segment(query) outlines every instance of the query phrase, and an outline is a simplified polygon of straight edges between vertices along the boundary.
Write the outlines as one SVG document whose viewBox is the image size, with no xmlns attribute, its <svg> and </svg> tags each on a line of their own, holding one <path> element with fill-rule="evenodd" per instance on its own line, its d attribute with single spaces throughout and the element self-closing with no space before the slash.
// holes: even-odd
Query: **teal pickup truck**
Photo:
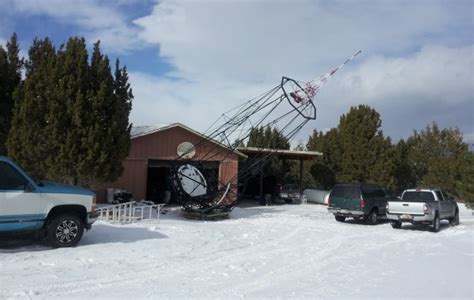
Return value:
<svg viewBox="0 0 474 300">
<path fill-rule="evenodd" d="M 396 198 L 391 196 L 383 186 L 372 184 L 338 184 L 333 187 L 330 194 L 328 202 L 328 211 L 334 214 L 336 220 L 343 223 L 347 217 L 358 219 L 363 219 L 368 224 L 373 225 L 377 223 L 378 219 L 386 214 L 386 207 L 387 201 L 396 200 Z"/>
<path fill-rule="evenodd" d="M 49 182 L 39 182 L 34 180 L 10 159 L 0 156 L 0 233 L 36 232 L 41 232 L 52 247 L 68 247 L 75 246 L 81 239 L 85 229 L 90 229 L 93 223 L 97 220 L 98 216 L 95 212 L 95 193 L 80 187 Z"/>
</svg>

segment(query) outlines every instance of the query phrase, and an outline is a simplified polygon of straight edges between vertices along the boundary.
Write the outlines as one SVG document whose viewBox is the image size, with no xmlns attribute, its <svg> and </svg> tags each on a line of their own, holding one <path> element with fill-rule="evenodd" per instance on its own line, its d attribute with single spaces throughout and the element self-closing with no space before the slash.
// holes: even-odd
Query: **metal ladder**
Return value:
<svg viewBox="0 0 474 300">
<path fill-rule="evenodd" d="M 155 219 L 159 220 L 160 213 L 161 207 L 165 204 L 143 205 L 137 205 L 137 201 L 132 201 L 130 202 L 107 206 L 105 207 L 97 208 L 96 211 L 99 215 L 99 220 L 105 221 L 113 223 L 132 223 L 139 220 L 148 219 Z M 156 214 L 152 213 L 155 208 L 156 210 Z"/>
</svg>

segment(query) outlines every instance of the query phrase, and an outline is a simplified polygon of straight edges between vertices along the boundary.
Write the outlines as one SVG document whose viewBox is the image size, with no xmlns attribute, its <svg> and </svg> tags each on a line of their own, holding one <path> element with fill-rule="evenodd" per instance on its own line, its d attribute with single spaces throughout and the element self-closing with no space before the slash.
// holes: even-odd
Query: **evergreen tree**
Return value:
<svg viewBox="0 0 474 300">
<path fill-rule="evenodd" d="M 276 128 L 271 128 L 270 126 L 253 128 L 249 135 L 249 140 L 246 147 L 252 147 L 274 149 L 281 149 L 286 150 L 290 149 L 290 144 L 287 138 L 280 133 Z M 268 161 L 263 170 L 266 176 L 273 176 L 277 178 L 281 181 L 286 181 L 291 178 L 290 173 L 291 165 L 287 160 L 272 159 Z"/>
<path fill-rule="evenodd" d="M 396 186 L 394 176 L 395 169 L 393 148 L 390 138 L 385 138 L 381 130 L 381 120 L 378 112 L 366 105 L 360 105 L 350 109 L 349 113 L 342 115 L 338 127 L 332 129 L 325 134 L 315 131 L 308 141 L 308 150 L 323 152 L 323 159 L 313 164 L 311 172 L 317 183 L 325 188 L 329 188 L 336 183 L 380 183 L 394 190 Z"/>
<path fill-rule="evenodd" d="M 23 62 L 19 55 L 19 45 L 18 45 L 16 33 L 14 33 L 9 41 L 6 45 L 6 52 L 0 44 L 0 155 L 7 155 L 6 142 L 11 125 L 14 103 L 14 98 L 13 96 L 14 92 L 20 84 L 21 80 L 21 70 L 23 66 Z"/>
<path fill-rule="evenodd" d="M 56 50 L 48 38 L 41 40 L 35 40 L 29 52 L 29 59 L 26 63 L 26 78 L 24 83 L 15 94 L 15 107 L 11 133 L 7 143 L 10 155 L 34 175 L 74 183 L 89 185 L 113 181 L 121 175 L 123 159 L 128 155 L 131 124 L 128 119 L 133 96 L 128 79 L 126 67 L 121 67 L 117 59 L 114 75 L 111 70 L 108 57 L 101 54 L 99 41 L 95 44 L 90 64 L 84 38 L 70 38 L 65 45 Z"/>
<path fill-rule="evenodd" d="M 387 171 L 388 157 L 387 158 L 391 142 L 385 139 L 380 129 L 381 125 L 381 121 L 379 113 L 367 106 L 363 105 L 356 107 L 352 107 L 349 113 L 341 116 L 338 128 L 338 137 L 341 147 L 342 152 L 341 167 L 341 172 L 338 176 L 338 181 L 343 182 L 368 182 L 375 181 L 387 184 L 390 176 Z"/>
<path fill-rule="evenodd" d="M 459 129 L 440 129 L 436 123 L 434 123 L 419 132 L 415 131 L 413 135 L 406 142 L 409 150 L 407 159 L 414 174 L 414 184 L 419 185 L 441 188 L 459 197 L 459 186 L 463 180 L 463 170 L 465 170 L 466 158 L 468 151 L 468 145 L 463 142 L 463 136 Z"/>
<path fill-rule="evenodd" d="M 134 97 L 128 81 L 128 74 L 125 67 L 121 68 L 118 59 L 116 63 L 115 72 L 113 77 L 111 70 L 108 57 L 100 52 L 100 45 L 98 41 L 94 46 L 90 69 L 92 88 L 88 96 L 90 108 L 86 105 L 80 114 L 88 114 L 91 121 L 90 126 L 83 126 L 82 152 L 83 156 L 79 170 L 81 181 L 88 183 L 92 182 L 101 183 L 112 181 L 119 177 L 122 172 L 122 162 L 128 154 L 130 143 L 130 135 L 131 125 L 128 118 L 131 110 L 131 102 Z"/>
<path fill-rule="evenodd" d="M 56 67 L 53 72 L 57 87 L 49 99 L 48 108 L 48 122 L 45 131 L 48 136 L 49 143 L 48 147 L 55 155 L 48 158 L 48 177 L 59 180 L 60 179 L 76 184 L 80 177 L 79 168 L 83 160 L 84 151 L 83 138 L 83 129 L 89 125 L 90 119 L 90 112 L 86 98 L 89 88 L 90 83 L 88 57 L 85 41 L 84 39 L 75 37 L 69 39 L 65 46 L 60 48 L 57 54 L 57 62 Z"/>
<path fill-rule="evenodd" d="M 460 180 L 456 183 L 457 193 L 460 199 L 464 200 L 469 207 L 474 208 L 474 152 L 466 152 L 463 159 L 464 162 L 461 167 L 461 176 Z"/>
<path fill-rule="evenodd" d="M 403 190 L 417 186 L 416 185 L 416 181 L 414 176 L 414 172 L 410 165 L 408 158 L 409 153 L 409 149 L 407 143 L 402 139 L 394 146 L 393 151 L 394 173 L 395 187 L 396 185 L 395 191 L 400 194 Z"/>
<path fill-rule="evenodd" d="M 12 126 L 7 141 L 8 155 L 17 162 L 31 174 L 36 177 L 45 177 L 47 170 L 47 159 L 53 154 L 49 148 L 49 138 L 45 132 L 45 128 L 48 123 L 48 107 L 49 101 L 57 86 L 57 82 L 54 76 L 54 72 L 57 60 L 56 51 L 50 40 L 47 38 L 43 40 L 35 39 L 29 51 L 29 59 L 25 62 L 26 74 L 26 79 L 13 95 L 15 105 L 13 111 Z"/>
</svg>

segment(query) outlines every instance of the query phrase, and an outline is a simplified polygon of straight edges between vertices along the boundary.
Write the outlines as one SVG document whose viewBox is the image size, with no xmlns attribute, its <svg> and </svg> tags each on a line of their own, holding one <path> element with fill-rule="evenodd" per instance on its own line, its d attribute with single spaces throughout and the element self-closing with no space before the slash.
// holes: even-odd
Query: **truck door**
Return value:
<svg viewBox="0 0 474 300">
<path fill-rule="evenodd" d="M 9 231 L 35 229 L 42 227 L 44 217 L 41 213 L 42 203 L 41 194 L 35 192 L 33 184 L 15 168 L 10 164 L 0 160 L 0 231 Z"/>
<path fill-rule="evenodd" d="M 442 191 L 435 191 L 436 195 L 436 196 L 438 199 L 440 210 L 440 216 L 441 218 L 445 218 L 449 213 L 449 205 L 448 201 L 445 200 L 441 192 Z"/>
<path fill-rule="evenodd" d="M 453 200 L 451 200 L 451 199 L 445 192 L 441 191 L 441 193 L 443 196 L 446 207 L 446 211 L 447 217 L 454 217 L 454 213 L 455 207 Z"/>
</svg>

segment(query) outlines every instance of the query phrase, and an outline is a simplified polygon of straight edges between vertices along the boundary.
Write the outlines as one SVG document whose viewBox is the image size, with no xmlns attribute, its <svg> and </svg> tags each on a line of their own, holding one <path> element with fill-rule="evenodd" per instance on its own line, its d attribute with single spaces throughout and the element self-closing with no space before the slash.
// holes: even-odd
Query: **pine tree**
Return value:
<svg viewBox="0 0 474 300">
<path fill-rule="evenodd" d="M 133 94 L 128 81 L 128 74 L 125 67 L 121 68 L 118 59 L 116 62 L 115 76 L 112 75 L 108 57 L 103 55 L 100 50 L 100 44 L 98 41 L 94 46 L 91 63 L 90 72 L 92 87 L 89 97 L 91 101 L 90 105 L 93 110 L 89 110 L 89 115 L 92 119 L 91 125 L 86 128 L 83 144 L 86 149 L 82 149 L 86 155 L 80 168 L 81 180 L 84 182 L 89 182 L 102 183 L 114 180 L 120 176 L 122 172 L 122 162 L 128 154 L 130 143 L 130 135 L 131 125 L 128 118 L 132 105 Z M 91 116 L 90 111 L 93 112 Z"/>
<path fill-rule="evenodd" d="M 325 133 L 315 131 L 308 141 L 308 150 L 321 151 L 323 155 L 322 160 L 315 162 L 311 168 L 311 172 L 317 183 L 325 188 L 329 188 L 336 183 L 377 183 L 382 184 L 392 189 L 396 189 L 396 183 L 394 177 L 395 168 L 393 147 L 390 138 L 385 138 L 381 130 L 381 120 L 378 112 L 366 105 L 360 105 L 350 109 L 349 113 L 342 115 L 338 126 Z"/>
<path fill-rule="evenodd" d="M 14 101 L 13 94 L 20 84 L 21 80 L 21 72 L 23 65 L 23 61 L 19 56 L 19 45 L 18 45 L 16 33 L 14 33 L 9 41 L 6 45 L 6 52 L 0 44 L 0 155 L 7 155 L 6 142 L 11 125 L 13 113 Z"/>
<path fill-rule="evenodd" d="M 284 149 L 288 150 L 290 148 L 290 144 L 287 138 L 279 131 L 275 128 L 271 128 L 270 126 L 260 126 L 262 127 L 253 128 L 249 135 L 249 140 L 246 147 L 252 147 L 274 149 Z M 273 176 L 277 178 L 282 182 L 284 182 L 292 178 L 290 173 L 291 167 L 290 161 L 282 160 L 273 158 L 268 161 L 267 160 L 263 170 L 266 176 Z"/>
<path fill-rule="evenodd" d="M 461 167 L 461 176 L 456 185 L 457 193 L 460 199 L 464 200 L 466 204 L 471 208 L 474 208 L 474 152 L 468 152 L 464 154 L 463 163 Z"/>
<path fill-rule="evenodd" d="M 415 131 L 413 135 L 406 142 L 409 150 L 407 159 L 413 171 L 414 177 L 414 183 L 418 185 L 441 188 L 457 196 L 459 195 L 459 185 L 463 179 L 463 171 L 466 163 L 465 159 L 468 152 L 468 145 L 463 142 L 463 136 L 460 130 L 448 128 L 440 129 L 436 123 L 432 124 L 419 132 Z"/>
<path fill-rule="evenodd" d="M 112 74 L 108 57 L 101 54 L 99 41 L 95 44 L 90 64 L 84 38 L 70 38 L 65 45 L 56 50 L 48 38 L 41 40 L 35 39 L 29 51 L 29 59 L 26 63 L 26 79 L 14 95 L 15 104 L 11 133 L 7 142 L 9 154 L 35 176 L 44 177 L 76 184 L 90 185 L 113 181 L 121 175 L 123 160 L 128 154 L 131 125 L 128 120 L 133 96 L 129 82 L 126 67 L 121 67 L 117 59 L 115 73 Z"/>
<path fill-rule="evenodd" d="M 47 38 L 43 40 L 35 39 L 29 51 L 29 59 L 25 62 L 26 74 L 26 78 L 22 85 L 17 89 L 13 96 L 14 102 L 12 125 L 7 141 L 8 155 L 15 160 L 34 176 L 42 178 L 45 177 L 47 170 L 47 161 L 50 156 L 55 154 L 50 151 L 48 137 L 45 133 L 45 128 L 48 122 L 48 106 L 49 100 L 56 87 L 56 81 L 54 78 L 54 70 L 56 66 L 56 51 L 50 40 Z"/>
<path fill-rule="evenodd" d="M 49 97 L 48 110 L 48 123 L 44 131 L 48 136 L 49 143 L 48 147 L 55 155 L 48 158 L 48 177 L 59 180 L 60 179 L 77 184 L 80 175 L 78 170 L 84 154 L 83 143 L 83 128 L 86 127 L 89 120 L 88 106 L 86 102 L 86 95 L 89 89 L 89 73 L 88 56 L 84 38 L 69 38 L 65 46 L 58 51 L 56 68 L 52 71 L 53 77 L 56 82 L 57 87 Z"/>
<path fill-rule="evenodd" d="M 310 165 L 310 172 L 314 180 L 316 185 L 325 189 L 331 189 L 336 182 L 336 173 L 339 173 L 340 169 L 340 148 L 338 144 L 337 133 L 337 129 L 333 128 L 325 134 L 321 131 L 314 130 L 312 135 L 309 138 L 307 144 L 307 149 L 310 151 L 317 151 L 323 153 L 322 157 Z"/>
</svg>

